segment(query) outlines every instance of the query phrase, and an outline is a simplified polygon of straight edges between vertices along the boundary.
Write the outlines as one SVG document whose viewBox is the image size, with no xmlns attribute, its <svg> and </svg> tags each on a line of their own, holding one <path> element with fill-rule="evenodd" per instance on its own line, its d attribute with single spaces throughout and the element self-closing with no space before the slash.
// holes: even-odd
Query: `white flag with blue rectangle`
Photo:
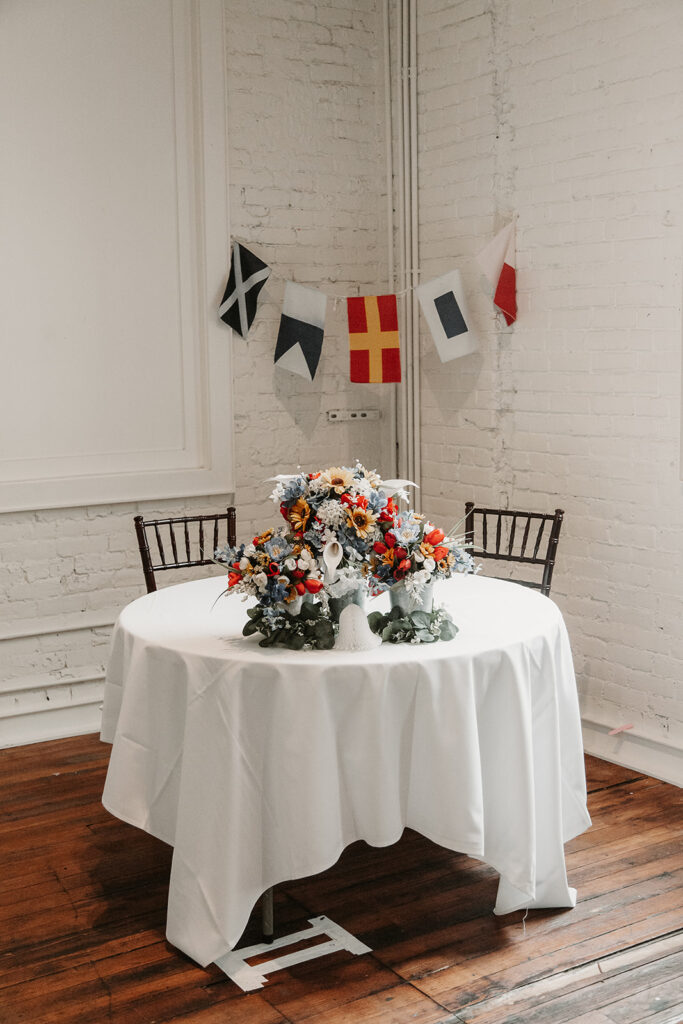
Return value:
<svg viewBox="0 0 683 1024">
<path fill-rule="evenodd" d="M 478 350 L 478 338 L 472 327 L 459 270 L 454 270 L 415 288 L 426 321 L 435 343 L 440 359 L 444 362 L 473 353 Z"/>
</svg>

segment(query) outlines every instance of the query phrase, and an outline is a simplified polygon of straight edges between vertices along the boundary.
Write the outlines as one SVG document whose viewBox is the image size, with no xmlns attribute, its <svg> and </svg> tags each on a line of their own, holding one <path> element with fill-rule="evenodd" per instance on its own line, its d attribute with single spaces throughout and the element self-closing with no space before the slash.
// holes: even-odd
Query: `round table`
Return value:
<svg viewBox="0 0 683 1024">
<path fill-rule="evenodd" d="M 370 652 L 302 651 L 258 647 L 258 638 L 241 636 L 247 606 L 235 595 L 221 597 L 227 582 L 217 577 L 167 588 L 140 598 L 124 609 L 115 627 L 105 687 L 102 740 L 114 743 L 102 802 L 111 813 L 174 846 L 169 893 L 167 938 L 203 966 L 217 959 L 237 944 L 259 895 L 275 884 L 316 873 L 332 866 L 347 845 L 361 839 L 376 847 L 392 844 L 407 826 L 445 847 L 485 861 L 501 874 L 495 912 L 502 914 L 523 907 L 571 907 L 577 895 L 567 882 L 562 844 L 589 826 L 578 703 L 569 642 L 559 608 L 539 593 L 511 582 L 461 575 L 437 587 L 436 601 L 447 607 L 460 630 L 454 640 L 426 645 L 384 645 Z"/>
</svg>

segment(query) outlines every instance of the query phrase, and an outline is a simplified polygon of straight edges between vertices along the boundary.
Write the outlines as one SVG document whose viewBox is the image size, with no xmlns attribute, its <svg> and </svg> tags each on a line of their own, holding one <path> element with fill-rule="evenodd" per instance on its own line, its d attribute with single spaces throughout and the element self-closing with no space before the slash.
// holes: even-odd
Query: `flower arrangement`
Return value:
<svg viewBox="0 0 683 1024">
<path fill-rule="evenodd" d="M 321 556 L 327 542 L 334 539 L 340 544 L 343 552 L 342 567 L 364 562 L 374 542 L 380 538 L 382 525 L 392 521 L 396 508 L 392 498 L 388 498 L 381 486 L 382 482 L 378 474 L 357 463 L 354 467 L 335 467 L 308 474 L 300 473 L 285 483 L 278 483 L 271 497 L 277 503 L 291 535 Z"/>
<path fill-rule="evenodd" d="M 244 628 L 245 635 L 263 633 L 262 646 L 280 644 L 295 649 L 333 647 L 335 634 L 334 618 L 348 601 L 362 602 L 362 593 L 377 594 L 400 586 L 415 601 L 433 581 L 456 573 L 473 571 L 473 561 L 456 540 L 412 510 L 400 513 L 396 499 L 408 497 L 397 481 L 385 486 L 380 476 L 357 462 L 354 467 L 336 466 L 323 470 L 280 478 L 271 496 L 286 523 L 278 529 L 269 529 L 253 538 L 252 543 L 217 550 L 215 558 L 229 569 L 227 593 L 238 592 L 257 599 L 256 606 L 248 610 L 249 621 Z M 428 613 L 392 610 L 388 617 L 375 613 L 369 618 L 372 629 L 388 642 L 432 642 L 437 639 L 451 639 L 457 631 L 445 610 L 431 611 L 431 604 Z"/>
<path fill-rule="evenodd" d="M 226 547 L 215 552 L 215 559 L 228 565 L 228 591 L 241 592 L 247 596 L 255 596 L 264 607 L 271 607 L 281 604 L 290 604 L 309 594 L 318 594 L 323 588 L 323 580 L 317 558 L 308 545 L 295 537 L 290 538 L 281 531 L 269 530 L 253 538 L 250 544 L 232 548 Z"/>
<path fill-rule="evenodd" d="M 475 571 L 472 556 L 462 548 L 462 542 L 447 535 L 428 521 L 423 515 L 410 510 L 404 513 L 396 512 L 392 518 L 380 524 L 381 538 L 374 542 L 369 557 L 369 569 L 379 589 L 388 589 L 402 582 L 410 598 L 418 599 L 427 586 L 439 579 L 445 579 L 457 573 Z"/>
</svg>

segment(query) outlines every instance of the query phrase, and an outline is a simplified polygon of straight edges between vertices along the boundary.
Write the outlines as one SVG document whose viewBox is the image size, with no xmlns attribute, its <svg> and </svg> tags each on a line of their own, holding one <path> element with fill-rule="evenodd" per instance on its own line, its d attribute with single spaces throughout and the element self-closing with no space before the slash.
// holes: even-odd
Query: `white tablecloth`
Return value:
<svg viewBox="0 0 683 1024">
<path fill-rule="evenodd" d="M 105 689 L 102 740 L 114 743 L 102 802 L 111 813 L 174 846 L 169 895 L 167 933 L 168 940 L 204 966 L 224 954 L 238 942 L 255 902 L 268 887 L 329 868 L 348 844 L 361 839 L 376 847 L 395 843 L 407 825 L 444 847 L 484 860 L 501 874 L 495 912 L 501 914 L 523 907 L 571 907 L 577 896 L 567 883 L 562 843 L 589 827 L 578 704 L 570 647 L 561 614 L 553 601 L 513 583 L 469 576 L 444 583 L 436 599 L 448 606 L 460 631 L 453 641 L 428 645 L 384 645 L 371 653 L 305 652 L 258 648 L 257 639 L 241 637 L 246 607 L 235 595 L 215 601 L 226 580 L 214 578 L 168 588 L 140 598 L 124 609 L 115 628 Z"/>
</svg>

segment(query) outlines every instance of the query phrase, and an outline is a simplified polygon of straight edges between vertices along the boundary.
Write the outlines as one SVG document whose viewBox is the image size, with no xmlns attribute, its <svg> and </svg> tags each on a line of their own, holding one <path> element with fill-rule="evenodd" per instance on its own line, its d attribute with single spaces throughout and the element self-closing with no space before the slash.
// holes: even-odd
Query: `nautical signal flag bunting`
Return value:
<svg viewBox="0 0 683 1024">
<path fill-rule="evenodd" d="M 350 381 L 354 383 L 397 383 L 401 381 L 401 371 L 397 305 L 397 298 L 395 294 L 375 296 L 347 297 L 350 356 Z"/>
<path fill-rule="evenodd" d="M 504 315 L 508 327 L 517 319 L 516 285 L 515 226 L 514 220 L 501 230 L 480 253 L 477 259 L 480 267 L 494 289 L 493 302 Z"/>
<path fill-rule="evenodd" d="M 276 364 L 300 376 L 313 380 L 317 370 L 323 344 L 327 297 L 323 292 L 290 281 L 285 284 L 284 299 L 274 358 Z"/>
<path fill-rule="evenodd" d="M 416 287 L 416 293 L 426 320 L 432 334 L 439 357 L 444 362 L 475 352 L 478 347 L 476 333 L 472 330 L 460 274 L 458 270 L 453 270 L 448 273 Z"/>
<path fill-rule="evenodd" d="M 227 286 L 219 310 L 219 317 L 237 333 L 246 338 L 255 317 L 260 293 L 271 272 L 271 268 L 244 246 L 237 242 L 233 244 L 232 261 Z"/>
</svg>

